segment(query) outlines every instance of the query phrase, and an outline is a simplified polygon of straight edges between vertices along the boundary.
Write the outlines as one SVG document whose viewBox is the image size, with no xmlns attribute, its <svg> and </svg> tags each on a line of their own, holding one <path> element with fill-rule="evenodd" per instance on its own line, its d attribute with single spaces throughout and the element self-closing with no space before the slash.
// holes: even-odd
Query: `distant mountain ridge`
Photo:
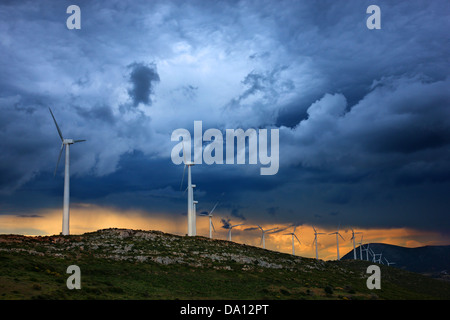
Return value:
<svg viewBox="0 0 450 320">
<path fill-rule="evenodd" d="M 381 254 L 381 259 L 383 264 L 387 265 L 386 258 L 391 264 L 391 266 L 414 272 L 425 274 L 431 274 L 435 275 L 440 274 L 447 275 L 450 271 L 450 245 L 446 246 L 427 246 L 412 248 L 405 247 L 381 243 L 370 243 L 369 248 L 376 254 Z M 354 259 L 353 249 L 345 255 L 341 259 Z M 360 248 L 356 246 L 357 259 L 360 259 Z M 363 249 L 363 259 L 366 260 L 366 253 Z M 372 257 L 369 253 L 369 261 L 372 261 Z M 366 249 L 366 244 L 361 247 Z"/>
</svg>

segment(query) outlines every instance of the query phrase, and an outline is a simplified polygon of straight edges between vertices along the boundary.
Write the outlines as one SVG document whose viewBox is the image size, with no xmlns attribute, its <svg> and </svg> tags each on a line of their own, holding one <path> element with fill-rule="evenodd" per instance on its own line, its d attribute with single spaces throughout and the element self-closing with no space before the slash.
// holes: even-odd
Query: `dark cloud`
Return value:
<svg viewBox="0 0 450 320">
<path fill-rule="evenodd" d="M 86 120 L 93 122 L 99 121 L 104 122 L 106 122 L 112 125 L 116 122 L 116 119 L 110 107 L 105 105 L 101 105 L 99 106 L 95 106 L 90 109 L 82 108 L 78 106 L 74 106 L 74 108 L 81 117 Z"/>
<path fill-rule="evenodd" d="M 191 85 L 185 85 L 180 89 L 182 93 L 187 99 L 194 100 L 197 96 L 198 87 Z"/>
<path fill-rule="evenodd" d="M 227 219 L 223 218 L 221 218 L 222 227 L 221 225 L 221 227 L 225 229 L 230 229 L 231 225 L 230 221 L 232 220 L 228 218 Z"/>
<path fill-rule="evenodd" d="M 29 215 L 16 215 L 16 217 L 25 218 L 42 218 L 43 216 L 35 214 L 31 214 Z"/>
<path fill-rule="evenodd" d="M 44 207 L 60 205 L 62 170 L 51 178 L 61 144 L 47 107 L 52 108 L 64 134 L 69 138 L 87 139 L 87 143 L 71 148 L 72 199 L 124 208 L 178 212 L 185 210 L 186 200 L 177 194 L 183 167 L 170 163 L 170 133 L 177 128 L 191 128 L 193 120 L 204 120 L 204 128 L 280 128 L 280 170 L 276 176 L 261 177 L 256 166 L 195 166 L 192 177 L 197 185 L 196 196 L 200 203 L 215 203 L 223 191 L 228 192 L 222 208 L 230 217 L 250 221 L 255 218 L 289 224 L 301 217 L 304 222 L 338 223 L 330 212 L 340 212 L 339 217 L 361 225 L 428 227 L 441 230 L 448 226 L 448 186 L 450 182 L 449 70 L 447 49 L 449 24 L 446 0 L 394 2 L 381 0 L 382 30 L 370 31 L 365 25 L 367 3 L 358 0 L 340 1 L 273 1 L 209 2 L 125 1 L 113 4 L 85 3 L 82 8 L 86 18 L 79 32 L 71 32 L 61 26 L 61 14 L 67 6 L 43 0 L 35 8 L 15 1 L 4 7 L 0 56 L 0 201 L 19 212 L 24 205 Z M 225 227 L 231 223 L 227 217 L 222 222 Z M 141 104 L 152 108 L 136 108 Z"/>
<path fill-rule="evenodd" d="M 153 88 L 154 84 L 159 82 L 160 78 L 158 72 L 156 71 L 156 67 L 155 63 L 151 64 L 140 63 L 134 62 L 127 67 L 131 70 L 129 79 L 132 86 L 128 91 L 129 94 L 133 101 L 133 105 L 136 106 L 140 103 L 142 103 L 150 106 L 152 103 L 150 96 L 153 92 Z"/>
<path fill-rule="evenodd" d="M 286 139 L 297 145 L 296 151 L 289 146 L 281 161 L 292 161 L 297 158 L 305 168 L 319 168 L 333 174 L 328 177 L 337 177 L 341 172 L 345 180 L 352 176 L 364 178 L 378 170 L 394 174 L 403 168 L 417 162 L 428 163 L 428 170 L 422 174 L 428 175 L 431 168 L 436 167 L 442 173 L 444 169 L 442 161 L 450 156 L 448 152 L 450 126 L 445 120 L 450 114 L 450 96 L 444 88 L 449 85 L 449 80 L 430 82 L 417 78 L 400 78 L 386 81 L 384 86 L 377 87 L 350 109 L 344 95 L 340 94 L 327 94 L 308 108 L 308 117 L 291 130 L 283 130 Z M 431 155 L 437 152 L 442 156 L 437 158 Z M 389 179 L 393 176 L 385 176 Z"/>
<path fill-rule="evenodd" d="M 277 214 L 277 212 L 279 209 L 279 207 L 278 206 L 274 207 L 273 206 L 268 208 L 267 209 L 267 213 L 273 216 Z"/>
<path fill-rule="evenodd" d="M 239 208 L 233 208 L 231 211 L 231 215 L 234 217 L 238 218 L 242 220 L 246 220 L 245 216 L 243 214 Z"/>
</svg>

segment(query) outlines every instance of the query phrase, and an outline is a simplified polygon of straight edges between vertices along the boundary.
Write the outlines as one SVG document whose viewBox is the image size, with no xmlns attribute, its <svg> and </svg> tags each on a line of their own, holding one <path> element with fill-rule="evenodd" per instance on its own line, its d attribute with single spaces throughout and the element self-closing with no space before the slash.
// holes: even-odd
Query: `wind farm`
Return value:
<svg viewBox="0 0 450 320">
<path fill-rule="evenodd" d="M 377 244 L 363 241 L 362 231 L 354 231 L 354 227 L 342 228 L 340 223 L 335 232 L 318 232 L 315 226 L 299 223 L 290 223 L 267 226 L 247 220 L 237 223 L 224 214 L 228 201 L 222 198 L 214 204 L 208 212 L 200 209 L 202 195 L 202 185 L 193 184 L 191 168 L 196 164 L 185 158 L 179 193 L 184 203 L 188 205 L 186 214 L 182 220 L 184 235 L 176 235 L 156 230 L 110 228 L 78 235 L 66 234 L 41 238 L 38 243 L 34 237 L 0 236 L 0 260 L 2 256 L 2 242 L 8 246 L 8 251 L 17 249 L 12 243 L 21 243 L 22 247 L 40 247 L 38 252 L 45 252 L 44 259 L 40 258 L 39 266 L 48 264 L 45 259 L 54 259 L 55 254 L 66 259 L 77 253 L 77 263 L 82 263 L 88 256 L 100 270 L 107 267 L 116 270 L 126 269 L 129 262 L 141 272 L 148 274 L 147 268 L 156 268 L 158 274 L 182 273 L 201 274 L 203 283 L 206 276 L 208 284 L 199 286 L 198 278 L 190 276 L 191 281 L 188 287 L 180 286 L 175 290 L 171 281 L 165 278 L 161 280 L 170 291 L 159 291 L 158 297 L 173 299 L 185 298 L 187 293 L 195 291 L 194 299 L 219 298 L 265 299 L 279 296 L 279 292 L 289 298 L 336 299 L 371 299 L 375 297 L 356 274 L 371 264 L 376 264 L 383 267 L 383 275 L 387 272 L 395 285 L 399 285 L 395 279 L 404 277 L 403 262 L 390 248 L 384 248 Z M 209 282 L 215 283 L 222 272 L 227 272 L 225 277 L 230 280 L 250 276 L 256 281 L 243 287 L 238 285 L 219 295 L 212 293 Z M 101 294 L 97 297 L 118 299 L 131 298 L 142 298 L 142 291 L 124 289 L 112 279 L 105 278 L 115 293 Z M 319 247 L 323 247 L 325 240 L 333 242 L 334 238 L 336 247 L 336 259 L 319 260 Z M 339 238 L 345 241 L 341 229 L 351 233 L 352 250 L 341 259 L 340 250 Z M 450 286 L 444 286 L 438 292 L 426 291 L 427 297 L 450 297 Z M 56 288 L 46 287 L 46 298 L 67 297 Z M 261 233 L 247 244 L 238 243 L 245 234 L 253 234 L 257 229 Z M 256 285 L 272 288 L 274 283 L 282 283 L 282 288 L 277 291 L 254 289 Z M 283 242 L 289 238 L 290 252 L 282 253 L 277 243 Z M 90 252 L 89 256 L 66 249 L 67 245 L 78 247 Z M 27 291 L 20 292 L 16 290 L 15 298 L 36 297 Z M 414 292 L 402 289 L 403 297 L 417 298 Z M 57 275 L 61 266 L 54 264 L 46 268 Z M 384 296 L 383 292 L 375 298 L 388 299 L 397 296 L 391 292 Z M 213 219 L 220 219 L 222 233 L 214 227 Z M 60 128 L 50 110 L 58 132 L 64 144 Z M 139 286 L 134 280 L 128 279 L 133 288 Z M 302 242 L 297 233 L 298 227 L 302 230 Z M 356 237 L 360 233 L 359 249 L 356 245 Z M 187 186 L 182 185 L 187 170 Z M 238 240 L 232 236 L 232 230 L 239 235 Z M 256 227 L 238 228 L 244 225 L 256 225 Z M 209 219 L 196 219 L 197 211 L 199 216 Z M 433 280 L 421 278 L 422 283 Z M 145 297 L 154 297 L 146 291 Z M 269 235 L 270 249 L 266 246 Z M 277 277 L 272 274 L 273 270 L 277 270 Z M 4 295 L 13 296 L 5 290 Z M 2 280 L 0 275 L 0 294 Z M 198 166 L 197 173 L 202 174 Z M 331 231 L 322 227 L 322 231 Z M 311 245 L 305 245 L 312 239 Z M 16 278 L 23 277 L 17 273 Z M 74 294 L 75 299 L 81 295 Z"/>
<path fill-rule="evenodd" d="M 199 236 L 197 230 L 197 215 L 199 200 L 194 200 L 195 190 L 197 185 L 193 183 L 192 172 L 195 162 L 190 160 L 190 154 L 186 150 L 183 141 L 181 151 L 183 154 L 183 168 L 180 186 L 180 192 L 183 198 L 186 197 L 187 206 L 186 235 L 190 237 L 194 237 Z M 277 234 L 293 226 L 292 232 L 282 234 L 291 236 L 290 249 L 292 255 L 296 255 L 296 246 L 298 246 L 301 252 L 309 256 L 315 256 L 316 260 L 319 260 L 319 244 L 318 235 L 324 235 L 328 234 L 324 232 L 317 232 L 315 226 L 311 226 L 314 238 L 312 244 L 308 246 L 301 242 L 296 233 L 296 230 L 299 224 L 288 224 L 284 226 L 271 227 L 267 228 L 256 223 L 257 228 L 261 231 L 259 242 L 253 242 L 263 249 L 266 249 L 266 235 Z M 50 113 L 62 143 L 54 173 L 55 177 L 64 148 L 66 158 L 65 163 L 63 212 L 62 219 L 62 230 L 61 235 L 70 235 L 69 228 L 70 178 L 70 169 L 69 171 L 70 160 L 69 145 L 86 141 L 84 140 L 65 139 L 59 125 L 51 109 L 49 108 Z M 359 243 L 359 260 L 370 261 L 374 263 L 390 265 L 395 265 L 396 263 L 389 260 L 380 253 L 376 253 L 369 247 L 370 243 L 363 245 L 363 236 Z M 208 217 L 208 238 L 212 239 L 220 237 L 219 233 L 214 226 L 213 215 L 219 204 L 218 200 L 209 212 L 205 211 L 198 213 L 199 216 Z M 226 234 L 221 236 L 228 241 L 232 241 L 232 230 L 249 222 L 232 224 L 230 223 L 220 228 L 226 230 Z M 341 225 L 339 225 L 336 232 L 327 233 L 330 235 L 334 235 L 336 240 L 336 261 L 340 260 L 340 250 L 339 238 L 344 239 L 339 230 Z M 362 234 L 362 232 L 356 232 L 350 226 L 351 235 L 353 259 L 357 261 L 356 238 L 356 234 Z M 277 245 L 270 250 L 279 250 Z M 186 174 L 187 176 L 187 185 L 184 185 Z M 247 237 L 245 242 L 253 243 Z M 218 218 L 225 221 L 219 214 Z M 329 255 L 328 259 L 333 260 Z"/>
</svg>

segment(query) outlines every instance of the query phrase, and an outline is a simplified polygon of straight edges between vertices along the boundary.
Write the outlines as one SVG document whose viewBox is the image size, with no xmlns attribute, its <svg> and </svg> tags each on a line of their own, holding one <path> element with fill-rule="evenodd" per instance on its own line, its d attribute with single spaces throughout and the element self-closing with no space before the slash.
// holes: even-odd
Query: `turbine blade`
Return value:
<svg viewBox="0 0 450 320">
<path fill-rule="evenodd" d="M 219 202 L 216 202 L 216 203 L 213 208 L 210 212 L 209 215 L 213 214 L 212 213 L 215 209 Z"/>
<path fill-rule="evenodd" d="M 55 177 L 57 169 L 59 164 L 63 149 L 64 149 L 64 144 L 62 144 L 61 147 L 57 163 L 55 168 L 54 175 Z"/>
<path fill-rule="evenodd" d="M 300 245 L 301 243 L 297 236 L 294 234 L 294 236 L 297 240 L 299 243 Z"/>
<path fill-rule="evenodd" d="M 182 178 L 180 185 L 180 192 L 182 189 L 182 187 L 184 180 L 185 173 L 186 165 L 184 165 L 183 173 Z"/>
<path fill-rule="evenodd" d="M 213 222 L 211 220 L 211 225 L 213 229 L 214 232 L 216 232 Z"/>
<path fill-rule="evenodd" d="M 185 166 L 186 164 L 185 149 L 184 146 L 184 140 L 182 141 L 183 155 L 183 159 Z"/>
<path fill-rule="evenodd" d="M 81 140 L 74 140 L 74 143 L 83 142 L 87 140 L 83 139 Z"/>
<path fill-rule="evenodd" d="M 345 241 L 345 240 L 338 232 L 337 234 Z"/>
<path fill-rule="evenodd" d="M 49 109 L 49 110 L 51 114 L 57 129 L 59 135 L 62 141 L 64 140 L 62 133 L 59 127 L 53 114 L 50 108 Z"/>
</svg>

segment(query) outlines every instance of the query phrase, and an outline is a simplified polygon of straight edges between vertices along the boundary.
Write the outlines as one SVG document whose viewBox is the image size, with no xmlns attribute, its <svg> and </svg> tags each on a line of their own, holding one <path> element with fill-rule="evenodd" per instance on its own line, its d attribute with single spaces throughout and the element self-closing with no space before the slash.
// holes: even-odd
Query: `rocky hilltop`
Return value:
<svg viewBox="0 0 450 320">
<path fill-rule="evenodd" d="M 113 228 L 78 235 L 64 236 L 42 236 L 32 237 L 16 235 L 0 235 L 0 296 L 4 299 L 221 299 L 450 299 L 450 284 L 400 269 L 381 265 L 381 290 L 368 290 L 366 283 L 369 276 L 366 271 L 371 262 L 355 260 L 339 261 L 325 261 L 296 256 L 232 242 L 201 237 L 186 237 L 161 232 Z M 66 286 L 66 281 L 69 276 L 66 271 L 69 265 L 78 265 L 81 270 L 81 290 L 69 290 Z"/>
<path fill-rule="evenodd" d="M 81 235 L 67 236 L 43 236 L 31 237 L 16 235 L 6 235 L 0 236 L 0 251 L 13 252 L 21 252 L 39 256 L 57 257 L 69 260 L 80 258 L 84 256 L 117 261 L 140 262 L 152 262 L 165 265 L 178 264 L 199 268 L 208 267 L 215 269 L 222 269 L 231 270 L 230 264 L 240 264 L 247 270 L 256 267 L 279 269 L 283 268 L 293 270 L 303 258 L 286 255 L 282 255 L 274 259 L 275 252 L 270 252 L 271 256 L 258 254 L 258 248 L 253 247 L 222 240 L 217 240 L 201 237 L 184 237 L 157 231 L 148 231 L 111 228 Z M 307 259 L 309 263 L 303 265 L 310 269 L 315 269 L 323 266 L 324 262 Z"/>
</svg>

